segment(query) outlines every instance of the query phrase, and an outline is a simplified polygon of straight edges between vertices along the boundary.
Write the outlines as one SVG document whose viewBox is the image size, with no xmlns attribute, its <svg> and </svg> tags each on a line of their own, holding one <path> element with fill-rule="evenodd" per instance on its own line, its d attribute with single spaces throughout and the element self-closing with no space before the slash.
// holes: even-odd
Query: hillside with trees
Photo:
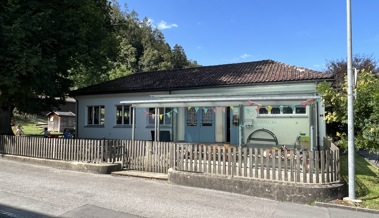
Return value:
<svg viewBox="0 0 379 218">
<path fill-rule="evenodd" d="M 74 79 L 77 88 L 83 87 L 108 80 L 110 80 L 135 73 L 164 70 L 179 69 L 199 66 L 196 61 L 188 60 L 183 47 L 177 44 L 172 47 L 165 40 L 163 33 L 157 28 L 152 26 L 148 18 L 140 20 L 136 11 L 122 11 L 117 1 L 113 1 L 112 8 L 112 24 L 115 29 L 115 36 L 118 42 L 118 50 L 117 57 L 111 62 L 112 68 L 104 77 L 96 79 L 97 78 L 87 78 L 80 75 Z"/>
</svg>

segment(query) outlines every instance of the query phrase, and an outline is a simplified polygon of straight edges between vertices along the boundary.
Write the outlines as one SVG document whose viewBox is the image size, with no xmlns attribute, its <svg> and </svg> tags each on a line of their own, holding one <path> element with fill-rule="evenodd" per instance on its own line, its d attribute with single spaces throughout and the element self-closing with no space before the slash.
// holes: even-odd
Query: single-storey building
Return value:
<svg viewBox="0 0 379 218">
<path fill-rule="evenodd" d="M 138 73 L 73 91 L 70 95 L 75 98 L 77 103 L 77 124 L 76 131 L 78 138 L 102 138 L 167 141 L 199 143 L 228 143 L 242 146 L 294 144 L 299 135 L 309 136 L 311 148 L 319 148 L 322 144 L 322 139 L 326 134 L 324 117 L 324 107 L 316 89 L 317 85 L 321 82 L 333 79 L 333 75 L 269 60 L 258 61 L 152 72 Z"/>
</svg>

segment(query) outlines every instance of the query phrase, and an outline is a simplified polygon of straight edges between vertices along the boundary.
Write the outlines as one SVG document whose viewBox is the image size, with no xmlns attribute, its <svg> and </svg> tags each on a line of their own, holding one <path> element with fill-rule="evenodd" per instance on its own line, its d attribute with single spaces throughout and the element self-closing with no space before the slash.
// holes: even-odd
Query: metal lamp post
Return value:
<svg viewBox="0 0 379 218">
<path fill-rule="evenodd" d="M 354 85 L 353 76 L 352 69 L 353 71 L 352 64 L 352 29 L 351 6 L 351 0 L 347 0 L 346 2 L 347 8 L 346 6 L 347 12 L 347 73 L 348 85 L 347 89 L 348 119 L 348 196 L 345 200 L 357 202 L 360 202 L 360 200 L 357 200 L 355 194 L 355 159 L 354 136 L 354 107 L 353 103 L 354 99 L 353 89 Z"/>
</svg>

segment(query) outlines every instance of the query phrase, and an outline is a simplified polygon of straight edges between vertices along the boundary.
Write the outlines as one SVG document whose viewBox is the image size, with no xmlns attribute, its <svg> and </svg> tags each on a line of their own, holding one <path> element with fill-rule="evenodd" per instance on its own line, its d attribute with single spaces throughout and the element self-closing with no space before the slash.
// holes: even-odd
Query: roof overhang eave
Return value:
<svg viewBox="0 0 379 218">
<path fill-rule="evenodd" d="M 240 96 L 235 96 L 213 97 L 209 96 L 197 97 L 178 97 L 180 98 L 170 97 L 165 98 L 163 97 L 157 98 L 152 96 L 151 99 L 143 100 L 128 100 L 119 102 L 122 104 L 131 105 L 134 107 L 180 107 L 203 106 L 234 106 L 238 105 L 245 104 L 250 101 L 252 102 L 257 101 L 284 101 L 299 100 L 318 99 L 322 97 L 315 95 L 305 95 L 303 96 L 274 96 L 270 97 L 268 96 L 262 97 Z"/>
</svg>

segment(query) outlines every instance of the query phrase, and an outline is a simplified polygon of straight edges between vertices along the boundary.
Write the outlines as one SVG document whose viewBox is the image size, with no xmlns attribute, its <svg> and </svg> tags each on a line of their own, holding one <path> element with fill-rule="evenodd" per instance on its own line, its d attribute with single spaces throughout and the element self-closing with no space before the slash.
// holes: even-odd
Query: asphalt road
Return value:
<svg viewBox="0 0 379 218">
<path fill-rule="evenodd" d="M 192 188 L 174 185 L 166 181 L 139 178 L 83 173 L 27 164 L 0 159 L 0 217 L 79 217 L 94 218 L 98 217 L 117 218 L 127 217 L 131 218 L 142 217 L 166 218 L 173 217 L 231 217 L 240 218 L 247 217 L 251 218 L 282 217 L 339 218 L 362 217 L 368 218 L 379 217 L 379 214 L 366 213 L 340 209 L 319 207 L 282 202 L 212 190 Z"/>
</svg>

